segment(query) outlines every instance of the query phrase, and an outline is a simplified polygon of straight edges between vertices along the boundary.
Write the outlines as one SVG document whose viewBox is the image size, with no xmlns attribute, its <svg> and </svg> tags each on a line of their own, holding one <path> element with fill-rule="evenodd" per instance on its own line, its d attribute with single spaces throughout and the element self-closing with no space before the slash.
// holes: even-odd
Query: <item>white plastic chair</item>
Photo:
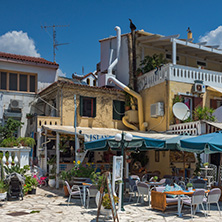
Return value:
<svg viewBox="0 0 222 222">
<path fill-rule="evenodd" d="M 217 205 L 220 216 L 221 216 L 220 208 L 218 203 L 221 195 L 221 190 L 219 188 L 215 188 L 211 190 L 208 194 L 207 198 L 204 199 L 204 203 L 206 204 L 206 208 L 207 212 L 210 212 L 210 204 L 212 203 L 216 203 Z M 207 214 L 208 216 L 208 213 Z"/>
<path fill-rule="evenodd" d="M 96 197 L 96 196 L 98 192 L 98 187 L 96 185 L 92 185 L 88 187 L 87 190 L 87 196 L 88 194 L 87 201 L 87 210 L 89 207 L 89 202 L 91 197 Z"/>
<path fill-rule="evenodd" d="M 69 194 L 68 203 L 68 207 L 72 196 L 80 195 L 78 196 L 80 196 L 81 204 L 83 205 L 82 197 L 81 192 L 81 191 L 78 185 L 73 185 L 71 189 L 69 185 L 69 184 L 66 180 L 65 183 L 67 187 Z"/>
<path fill-rule="evenodd" d="M 193 206 L 196 206 L 201 205 L 204 212 L 205 217 L 206 216 L 205 211 L 203 204 L 204 199 L 205 195 L 205 190 L 202 189 L 196 190 L 193 194 L 191 198 L 182 199 L 181 209 L 181 211 L 184 204 L 187 205 L 189 205 L 191 208 L 191 217 L 193 220 L 193 216 L 195 213 L 195 209 L 194 211 Z"/>
<path fill-rule="evenodd" d="M 149 185 L 143 182 L 138 181 L 137 184 L 138 195 L 137 202 L 138 203 L 140 198 L 143 198 L 143 199 L 140 199 L 144 202 L 144 196 L 147 196 L 148 200 L 148 205 L 150 205 L 150 196 L 149 189 L 150 191 Z"/>
</svg>

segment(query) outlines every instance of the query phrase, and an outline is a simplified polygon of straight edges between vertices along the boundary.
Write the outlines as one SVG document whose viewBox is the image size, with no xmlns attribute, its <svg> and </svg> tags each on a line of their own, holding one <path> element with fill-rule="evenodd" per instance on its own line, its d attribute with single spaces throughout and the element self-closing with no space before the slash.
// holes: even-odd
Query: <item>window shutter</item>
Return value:
<svg viewBox="0 0 222 222">
<path fill-rule="evenodd" d="M 217 105 L 217 100 L 213 99 L 210 99 L 210 108 L 217 109 L 218 108 Z"/>
<path fill-rule="evenodd" d="M 125 102 L 123 101 L 113 100 L 113 119 L 116 120 L 122 120 L 123 115 L 124 117 L 125 107 Z"/>
<path fill-rule="evenodd" d="M 93 101 L 93 117 L 96 117 L 96 98 L 94 98 Z"/>
<path fill-rule="evenodd" d="M 83 116 L 83 98 L 84 97 L 80 96 L 80 107 L 79 105 L 80 109 L 80 116 Z"/>
<path fill-rule="evenodd" d="M 203 99 L 199 97 L 194 97 L 194 109 L 200 106 L 201 107 L 203 107 Z"/>
</svg>

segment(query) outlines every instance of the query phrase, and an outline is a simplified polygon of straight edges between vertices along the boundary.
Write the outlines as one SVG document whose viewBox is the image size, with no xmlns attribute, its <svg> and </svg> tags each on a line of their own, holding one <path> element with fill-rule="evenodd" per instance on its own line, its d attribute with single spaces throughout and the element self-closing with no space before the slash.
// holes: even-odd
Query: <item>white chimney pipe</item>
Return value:
<svg viewBox="0 0 222 222">
<path fill-rule="evenodd" d="M 116 26 L 115 29 L 117 33 L 117 57 L 108 68 L 108 74 L 112 74 L 112 71 L 114 67 L 115 67 L 118 62 L 119 58 L 119 55 L 121 43 L 121 30 L 119 26 Z"/>
</svg>

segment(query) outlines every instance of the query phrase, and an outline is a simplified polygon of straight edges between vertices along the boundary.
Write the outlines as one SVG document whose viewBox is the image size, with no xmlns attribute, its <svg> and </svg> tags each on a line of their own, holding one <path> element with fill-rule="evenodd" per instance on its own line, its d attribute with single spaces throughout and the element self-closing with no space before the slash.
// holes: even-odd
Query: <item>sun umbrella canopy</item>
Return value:
<svg viewBox="0 0 222 222">
<path fill-rule="evenodd" d="M 165 141 L 163 140 L 149 138 L 136 136 L 133 136 L 132 141 L 125 141 L 124 139 L 124 147 L 125 147 L 130 150 L 134 150 L 138 148 L 142 151 L 143 151 L 156 148 L 163 149 L 165 145 Z M 98 151 L 104 151 L 108 150 L 109 147 L 114 150 L 115 150 L 119 149 L 121 145 L 121 141 L 117 141 L 116 142 L 115 137 L 107 137 L 109 138 L 105 138 L 97 140 L 90 142 L 86 142 L 85 145 L 85 150 Z"/>
<path fill-rule="evenodd" d="M 193 138 L 181 140 L 181 149 L 185 151 L 191 152 L 202 153 L 206 153 L 206 154 L 222 152 L 222 131 L 203 135 Z"/>
<path fill-rule="evenodd" d="M 166 149 L 169 150 L 181 150 L 180 144 L 180 140 L 184 139 L 193 138 L 196 136 L 183 135 L 179 135 L 179 136 L 171 138 L 166 140 Z"/>
</svg>

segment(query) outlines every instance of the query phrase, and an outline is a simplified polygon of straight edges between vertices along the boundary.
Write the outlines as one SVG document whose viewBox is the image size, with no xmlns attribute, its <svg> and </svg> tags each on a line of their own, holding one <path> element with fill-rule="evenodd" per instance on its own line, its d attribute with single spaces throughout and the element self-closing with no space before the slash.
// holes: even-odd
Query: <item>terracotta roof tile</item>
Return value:
<svg viewBox="0 0 222 222">
<path fill-rule="evenodd" d="M 12 54 L 10 53 L 0 52 L 0 58 L 12 59 L 17 60 L 31 62 L 45 64 L 50 65 L 54 65 L 59 66 L 56 62 L 52 62 L 44 59 L 45 58 L 35 57 L 20 55 Z"/>
</svg>

